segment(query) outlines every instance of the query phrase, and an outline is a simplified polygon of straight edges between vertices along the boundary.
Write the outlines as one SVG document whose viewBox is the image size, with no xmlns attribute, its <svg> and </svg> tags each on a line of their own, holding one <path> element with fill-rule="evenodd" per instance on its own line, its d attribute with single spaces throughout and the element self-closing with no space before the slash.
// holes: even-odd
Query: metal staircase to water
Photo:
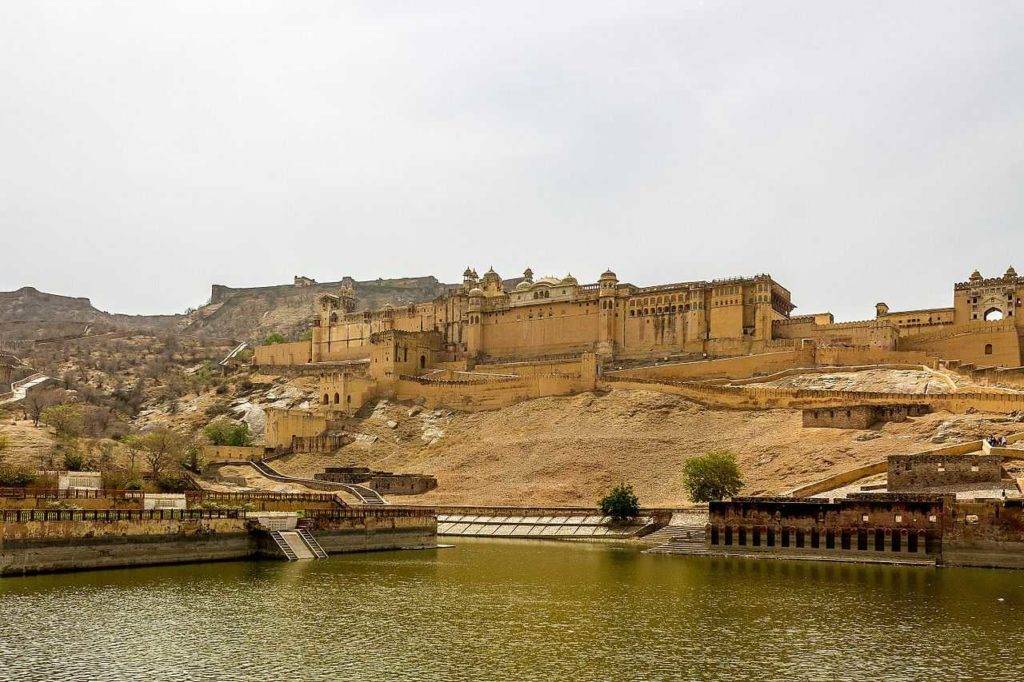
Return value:
<svg viewBox="0 0 1024 682">
<path fill-rule="evenodd" d="M 328 556 L 326 552 L 312 534 L 305 528 L 298 528 L 296 531 L 316 558 L 321 559 L 326 559 Z"/>
<path fill-rule="evenodd" d="M 274 541 L 285 557 L 289 561 L 294 561 L 298 559 L 296 554 L 282 536 L 280 531 L 270 531 L 269 535 Z"/>
</svg>

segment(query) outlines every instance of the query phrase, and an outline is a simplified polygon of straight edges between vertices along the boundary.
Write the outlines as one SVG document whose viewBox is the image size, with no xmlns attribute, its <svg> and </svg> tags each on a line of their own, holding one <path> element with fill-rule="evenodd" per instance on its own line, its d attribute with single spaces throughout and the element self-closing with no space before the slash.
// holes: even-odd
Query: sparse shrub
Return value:
<svg viewBox="0 0 1024 682">
<path fill-rule="evenodd" d="M 68 471 L 82 471 L 85 467 L 85 458 L 82 452 L 76 448 L 77 449 L 69 449 L 64 451 L 63 460 L 64 469 Z"/>
<path fill-rule="evenodd" d="M 181 463 L 183 467 L 196 473 L 202 473 L 203 464 L 200 447 L 194 441 L 185 448 L 185 457 Z"/>
<path fill-rule="evenodd" d="M 212 418 L 219 417 L 227 414 L 231 412 L 230 404 L 221 402 L 219 403 L 215 403 L 211 405 L 204 410 L 205 415 Z"/>
<path fill-rule="evenodd" d="M 734 496 L 742 489 L 743 485 L 735 456 L 728 452 L 716 452 L 689 459 L 684 466 L 684 485 L 691 500 L 698 502 L 705 502 Z"/>
<path fill-rule="evenodd" d="M 46 408 L 65 401 L 66 397 L 66 392 L 59 389 L 37 389 L 28 392 L 25 398 L 22 402 L 24 412 L 26 419 L 32 419 L 35 426 L 39 425 L 42 413 Z"/>
<path fill-rule="evenodd" d="M 286 339 L 280 334 L 275 332 L 268 335 L 264 340 L 264 345 L 269 345 L 285 343 Z"/>
<path fill-rule="evenodd" d="M 0 466 L 0 486 L 9 487 L 23 487 L 31 485 L 37 481 L 37 474 L 30 470 L 24 467 Z"/>
<path fill-rule="evenodd" d="M 247 422 L 236 422 L 223 417 L 214 420 L 203 429 L 204 436 L 214 445 L 237 446 L 246 446 L 251 444 L 252 439 Z"/>
<path fill-rule="evenodd" d="M 158 477 L 155 480 L 155 484 L 160 492 L 169 493 L 181 493 L 191 488 L 192 484 L 190 479 L 180 473 L 176 473 Z"/>
<path fill-rule="evenodd" d="M 611 517 L 616 522 L 620 523 L 638 516 L 639 512 L 639 502 L 631 485 L 621 483 L 616 486 L 600 501 L 599 505 L 603 515 Z"/>
<path fill-rule="evenodd" d="M 84 428 L 84 422 L 82 409 L 80 405 L 69 403 L 65 403 L 57 405 L 51 405 L 43 409 L 39 420 L 54 428 L 58 437 L 76 437 L 82 435 Z"/>
</svg>

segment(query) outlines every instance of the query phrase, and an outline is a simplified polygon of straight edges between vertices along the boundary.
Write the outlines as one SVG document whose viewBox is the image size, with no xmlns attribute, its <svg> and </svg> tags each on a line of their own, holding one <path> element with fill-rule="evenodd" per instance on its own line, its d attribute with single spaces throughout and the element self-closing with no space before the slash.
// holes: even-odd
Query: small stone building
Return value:
<svg viewBox="0 0 1024 682">
<path fill-rule="evenodd" d="M 925 490 L 967 488 L 971 486 L 988 487 L 1000 486 L 1004 474 L 1001 456 L 988 454 L 968 454 L 948 455 L 920 453 L 918 454 L 892 455 L 888 456 L 887 481 L 887 489 L 894 492 L 916 490 Z"/>
<path fill-rule="evenodd" d="M 829 408 L 816 408 L 804 409 L 802 413 L 802 427 L 857 429 L 867 429 L 877 423 L 905 421 L 907 418 L 927 414 L 930 410 L 929 406 L 920 404 L 910 405 L 865 405 Z"/>
<path fill-rule="evenodd" d="M 68 471 L 57 472 L 58 489 L 63 490 L 76 489 L 80 489 L 98 490 L 102 488 L 102 472 Z"/>
<path fill-rule="evenodd" d="M 355 484 L 364 485 L 382 494 L 399 495 L 416 495 L 425 493 L 437 487 L 437 481 L 434 476 L 425 474 L 399 474 L 381 471 L 376 471 L 366 467 L 350 466 L 346 467 L 329 467 L 322 473 L 315 474 L 314 479 L 347 484 Z"/>
</svg>

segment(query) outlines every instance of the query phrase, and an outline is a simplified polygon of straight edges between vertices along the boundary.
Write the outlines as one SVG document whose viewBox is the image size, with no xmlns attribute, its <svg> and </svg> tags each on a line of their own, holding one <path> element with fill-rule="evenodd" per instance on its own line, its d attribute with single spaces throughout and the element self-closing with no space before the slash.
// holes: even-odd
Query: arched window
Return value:
<svg viewBox="0 0 1024 682">
<path fill-rule="evenodd" d="M 329 404 L 330 401 L 329 396 L 326 392 L 323 396 L 323 398 L 322 403 L 325 405 Z"/>
<path fill-rule="evenodd" d="M 334 395 L 334 402 L 335 404 L 339 404 L 340 402 L 340 397 L 339 393 L 336 392 Z"/>
<path fill-rule="evenodd" d="M 1002 320 L 1004 316 L 1002 311 L 998 308 L 993 307 L 986 311 L 983 318 L 987 321 L 997 321 Z"/>
<path fill-rule="evenodd" d="M 986 344 L 984 349 L 984 353 L 987 355 L 991 355 L 993 352 L 993 345 L 991 344 Z"/>
<path fill-rule="evenodd" d="M 419 361 L 420 369 L 425 369 L 426 359 L 425 355 L 421 355 Z"/>
</svg>

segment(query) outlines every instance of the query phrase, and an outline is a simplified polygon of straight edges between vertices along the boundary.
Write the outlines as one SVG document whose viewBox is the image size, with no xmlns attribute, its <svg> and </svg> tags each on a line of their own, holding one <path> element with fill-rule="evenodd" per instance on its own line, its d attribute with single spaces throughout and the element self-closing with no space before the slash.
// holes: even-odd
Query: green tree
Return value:
<svg viewBox="0 0 1024 682">
<path fill-rule="evenodd" d="M 638 499 L 631 485 L 621 483 L 616 486 L 600 501 L 599 505 L 603 515 L 611 517 L 616 522 L 620 523 L 638 516 L 640 510 Z"/>
<path fill-rule="evenodd" d="M 312 329 L 306 329 L 299 337 L 298 341 L 311 341 L 313 334 Z"/>
<path fill-rule="evenodd" d="M 64 468 L 68 471 L 82 471 L 85 467 L 85 458 L 82 452 L 77 448 L 69 448 L 64 451 L 63 460 Z"/>
<path fill-rule="evenodd" d="M 268 335 L 264 340 L 264 345 L 269 345 L 285 343 L 286 339 L 279 333 L 275 332 Z"/>
<path fill-rule="evenodd" d="M 237 446 L 247 446 L 251 444 L 252 438 L 247 422 L 236 422 L 227 418 L 221 417 L 209 423 L 203 430 L 203 434 L 212 445 Z"/>
<path fill-rule="evenodd" d="M 180 457 L 185 445 L 185 440 L 182 436 L 167 428 L 161 427 L 152 430 L 140 437 L 140 443 L 153 479 L 159 479 L 166 468 Z"/>
<path fill-rule="evenodd" d="M 46 406 L 40 414 L 40 421 L 54 428 L 58 437 L 68 437 L 73 438 L 81 435 L 84 429 L 84 418 L 81 406 L 71 403 Z"/>
<path fill-rule="evenodd" d="M 705 502 L 734 496 L 744 487 L 735 455 L 725 451 L 711 453 L 689 459 L 684 466 L 684 485 L 691 500 L 698 502 Z"/>
<path fill-rule="evenodd" d="M 192 441 L 185 447 L 185 456 L 181 463 L 183 467 L 196 473 L 202 473 L 204 464 L 200 447 L 198 443 Z"/>
<path fill-rule="evenodd" d="M 134 477 L 136 469 L 136 463 L 139 453 L 143 448 L 142 437 L 137 434 L 128 434 L 121 441 L 127 451 L 127 455 L 129 462 L 129 478 Z"/>
<path fill-rule="evenodd" d="M 38 427 L 43 410 L 48 407 L 62 402 L 66 394 L 63 390 L 57 389 L 37 389 L 28 391 L 22 403 L 24 414 L 27 419 L 32 419 L 34 426 Z"/>
</svg>

